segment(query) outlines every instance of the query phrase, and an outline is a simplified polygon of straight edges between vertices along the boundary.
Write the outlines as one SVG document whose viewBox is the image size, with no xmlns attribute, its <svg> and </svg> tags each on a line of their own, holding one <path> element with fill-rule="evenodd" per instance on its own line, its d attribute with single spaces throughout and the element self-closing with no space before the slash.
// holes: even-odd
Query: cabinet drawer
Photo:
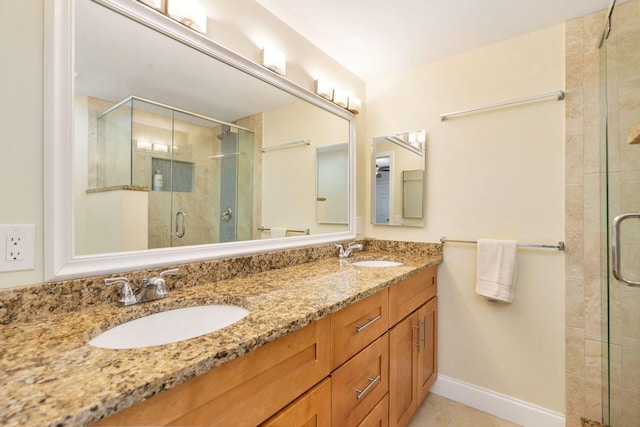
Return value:
<svg viewBox="0 0 640 427">
<path fill-rule="evenodd" d="M 96 425 L 169 425 L 196 426 L 209 425 L 232 426 L 255 426 L 267 419 L 327 376 L 330 371 L 330 319 L 327 317 L 281 338 L 165 392 L 161 393 L 146 401 L 108 417 Z"/>
<path fill-rule="evenodd" d="M 358 426 L 359 427 L 389 427 L 389 396 L 387 393 L 384 397 L 374 408 Z"/>
<path fill-rule="evenodd" d="M 300 426 L 309 427 L 327 427 L 331 426 L 331 380 L 328 378 L 310 390 L 263 424 L 262 427 L 296 427 Z"/>
<path fill-rule="evenodd" d="M 388 290 L 386 289 L 377 293 L 332 314 L 331 319 L 332 369 L 336 368 L 387 331 L 388 327 Z"/>
<path fill-rule="evenodd" d="M 337 426 L 356 426 L 369 414 L 388 391 L 389 386 L 388 333 L 384 335 L 363 350 L 331 374 L 332 382 L 332 425 Z"/>
<path fill-rule="evenodd" d="M 437 267 L 434 266 L 409 277 L 402 281 L 397 283 L 390 287 L 389 296 L 389 327 L 394 325 L 436 295 L 437 291 Z"/>
</svg>

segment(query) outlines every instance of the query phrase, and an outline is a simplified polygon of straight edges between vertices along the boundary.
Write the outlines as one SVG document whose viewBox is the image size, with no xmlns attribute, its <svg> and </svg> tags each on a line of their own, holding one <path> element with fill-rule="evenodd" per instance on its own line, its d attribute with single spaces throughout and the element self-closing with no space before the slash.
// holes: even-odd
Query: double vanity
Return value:
<svg viewBox="0 0 640 427">
<path fill-rule="evenodd" d="M 442 258 L 441 245 L 372 241 L 350 258 L 323 255 L 308 262 L 292 262 L 290 267 L 267 269 L 263 265 L 272 253 L 228 261 L 264 271 L 241 274 L 222 280 L 203 280 L 211 266 L 206 263 L 181 267 L 181 272 L 167 279 L 168 297 L 149 303 L 127 306 L 83 299 L 83 309 L 41 316 L 26 320 L 15 320 L 0 327 L 1 348 L 0 363 L 6 379 L 0 389 L 0 422 L 4 425 L 199 425 L 208 424 L 223 425 L 291 425 L 315 418 L 319 424 L 366 425 L 375 419 L 389 419 L 391 425 L 405 425 L 436 378 L 436 269 Z M 233 305 L 249 311 L 244 318 L 228 326 L 194 338 L 156 346 L 128 349 L 107 349 L 89 345 L 90 340 L 117 325 L 158 312 L 203 305 Z M 204 270 L 202 283 L 192 284 L 189 272 L 197 268 Z M 302 256 L 304 249 L 272 254 L 276 257 Z M 50 286 L 40 294 L 45 300 L 57 287 Z"/>
</svg>

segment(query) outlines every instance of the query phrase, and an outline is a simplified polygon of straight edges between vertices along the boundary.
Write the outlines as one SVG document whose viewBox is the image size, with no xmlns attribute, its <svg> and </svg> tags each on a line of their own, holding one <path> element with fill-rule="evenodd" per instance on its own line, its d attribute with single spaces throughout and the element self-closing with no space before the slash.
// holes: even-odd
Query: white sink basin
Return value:
<svg viewBox="0 0 640 427">
<path fill-rule="evenodd" d="M 89 341 L 90 345 L 97 347 L 111 349 L 128 349 L 154 346 L 172 343 L 200 336 L 225 327 L 238 321 L 245 317 L 250 312 L 242 307 L 230 305 L 205 305 L 203 306 L 195 306 L 156 313 L 121 324 L 106 331 Z"/>
<path fill-rule="evenodd" d="M 403 263 L 394 261 L 378 260 L 364 260 L 366 261 L 361 261 L 353 262 L 352 265 L 364 267 L 390 267 L 403 265 Z"/>
</svg>

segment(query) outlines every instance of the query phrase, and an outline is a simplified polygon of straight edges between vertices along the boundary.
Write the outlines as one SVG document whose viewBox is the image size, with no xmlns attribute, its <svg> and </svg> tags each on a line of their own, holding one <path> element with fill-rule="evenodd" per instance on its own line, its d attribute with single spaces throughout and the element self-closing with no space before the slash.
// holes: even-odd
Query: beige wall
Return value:
<svg viewBox="0 0 640 427">
<path fill-rule="evenodd" d="M 307 103 L 301 102 L 264 112 L 264 138 L 263 143 L 266 148 L 306 139 L 310 140 L 310 145 L 300 145 L 269 151 L 262 154 L 262 186 L 263 192 L 262 215 L 263 227 L 282 227 L 290 229 L 310 229 L 310 233 L 314 234 L 347 230 L 347 225 L 327 224 L 319 223 L 317 219 L 316 182 L 316 149 L 322 147 L 348 142 L 349 136 L 349 125 L 347 121 Z M 295 206 L 297 209 L 282 209 L 283 206 Z M 265 231 L 263 238 L 270 238 L 269 233 Z M 291 232 L 291 236 L 300 235 Z"/>
<path fill-rule="evenodd" d="M 0 70 L 0 78 L 3 83 L 3 97 L 0 101 L 0 125 L 3 130 L 3 137 L 0 143 L 3 154 L 0 158 L 0 178 L 5 184 L 1 193 L 5 199 L 17 201 L 0 203 L 0 224 L 28 223 L 37 225 L 36 244 L 36 269 L 30 271 L 6 273 L 0 273 L 0 288 L 40 283 L 44 280 L 43 229 L 44 224 L 43 163 L 44 53 L 44 0 L 26 0 L 17 2 L 0 1 L 0 50 L 5 58 L 12 58 Z M 209 36 L 223 45 L 254 61 L 259 61 L 261 47 L 265 43 L 270 43 L 286 53 L 288 59 L 287 78 L 307 89 L 312 90 L 314 78 L 322 75 L 365 101 L 365 83 L 347 70 L 251 0 L 238 0 L 231 2 L 217 2 L 208 24 Z M 364 136 L 364 122 L 362 114 L 357 123 L 357 133 Z M 359 189 L 358 204 L 363 205 L 363 189 Z"/>
<path fill-rule="evenodd" d="M 43 151 L 43 0 L 28 0 L 17 2 L 0 1 L 0 51 L 6 60 L 0 68 L 0 80 L 2 84 L 3 95 L 0 101 L 0 127 L 2 131 L 0 165 L 0 182 L 4 183 L 1 192 L 3 200 L 0 204 L 0 224 L 36 224 L 36 257 L 35 270 L 20 272 L 0 273 L 0 287 L 13 285 L 41 282 L 44 276 L 43 269 Z"/>
<path fill-rule="evenodd" d="M 434 242 L 444 235 L 451 238 L 472 239 L 486 237 L 515 239 L 527 243 L 555 243 L 563 238 L 563 160 L 564 104 L 553 99 L 457 117 L 440 123 L 439 114 L 558 90 L 564 88 L 564 25 L 558 25 L 372 81 L 367 82 L 367 141 L 376 136 L 423 129 L 427 131 L 426 213 L 424 228 L 404 228 L 372 226 L 366 217 L 366 236 Z M 493 304 L 475 295 L 475 245 L 445 244 L 443 263 L 439 270 L 439 368 L 441 374 L 564 414 L 564 253 L 542 249 L 520 249 L 515 301 L 512 305 Z"/>
</svg>

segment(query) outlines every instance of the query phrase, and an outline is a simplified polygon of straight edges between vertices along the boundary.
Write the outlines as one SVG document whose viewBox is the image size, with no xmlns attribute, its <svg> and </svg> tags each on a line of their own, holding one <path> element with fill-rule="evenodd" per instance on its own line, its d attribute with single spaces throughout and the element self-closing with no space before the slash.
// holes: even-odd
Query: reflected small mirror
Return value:
<svg viewBox="0 0 640 427">
<path fill-rule="evenodd" d="M 424 226 L 424 187 L 426 158 L 425 154 L 426 140 L 426 130 L 422 130 L 415 132 L 410 132 L 373 138 L 372 149 L 371 223 L 377 225 L 411 226 L 418 227 Z"/>
</svg>

